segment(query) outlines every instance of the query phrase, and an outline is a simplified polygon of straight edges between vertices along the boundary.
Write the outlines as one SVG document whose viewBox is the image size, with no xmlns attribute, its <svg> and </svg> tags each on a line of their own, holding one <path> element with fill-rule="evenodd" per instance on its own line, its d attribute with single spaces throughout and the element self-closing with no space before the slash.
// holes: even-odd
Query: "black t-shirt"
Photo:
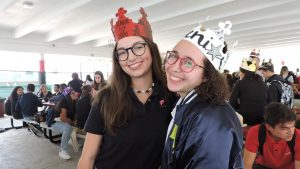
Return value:
<svg viewBox="0 0 300 169">
<path fill-rule="evenodd" d="M 97 155 L 94 165 L 99 169 L 156 169 L 160 166 L 162 153 L 166 136 L 166 133 L 171 116 L 170 112 L 171 112 L 173 103 L 176 102 L 174 96 L 168 97 L 161 95 L 156 85 L 152 94 L 146 103 L 142 104 L 132 91 L 130 94 L 137 115 L 130 121 L 126 127 L 120 128 L 115 136 L 108 133 L 104 130 L 103 121 L 100 114 L 100 109 L 93 107 L 85 126 L 85 131 L 90 133 L 102 135 L 103 137 L 101 148 Z"/>
<path fill-rule="evenodd" d="M 68 103 L 68 102 L 65 97 L 64 100 L 63 98 L 59 104 L 59 108 L 62 109 L 60 108 L 65 108 L 67 111 L 67 118 L 71 119 L 73 121 L 75 120 L 76 108 L 76 102 Z"/>
</svg>

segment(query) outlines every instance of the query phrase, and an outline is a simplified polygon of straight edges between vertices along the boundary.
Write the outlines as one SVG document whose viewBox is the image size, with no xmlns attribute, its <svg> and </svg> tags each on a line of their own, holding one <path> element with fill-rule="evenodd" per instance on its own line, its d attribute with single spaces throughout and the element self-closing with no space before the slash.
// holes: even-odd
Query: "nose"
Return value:
<svg viewBox="0 0 300 169">
<path fill-rule="evenodd" d="M 166 69 L 170 69 L 172 71 L 180 72 L 181 71 L 181 67 L 180 69 L 181 65 L 179 58 L 174 64 L 168 64 L 166 61 L 166 66 L 165 64 Z"/>
</svg>

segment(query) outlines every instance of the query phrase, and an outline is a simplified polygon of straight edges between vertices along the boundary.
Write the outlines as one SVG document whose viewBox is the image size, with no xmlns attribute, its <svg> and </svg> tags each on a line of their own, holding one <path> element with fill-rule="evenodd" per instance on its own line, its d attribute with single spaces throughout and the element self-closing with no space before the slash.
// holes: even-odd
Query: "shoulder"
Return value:
<svg viewBox="0 0 300 169">
<path fill-rule="evenodd" d="M 258 136 L 260 125 L 256 125 L 251 127 L 250 127 L 248 131 L 247 136 L 248 138 L 248 136 L 252 138 L 255 137 L 256 138 Z"/>
<path fill-rule="evenodd" d="M 295 131 L 296 139 L 300 141 L 300 129 L 297 129 L 296 127 Z"/>
<path fill-rule="evenodd" d="M 236 114 L 234 109 L 227 103 L 224 105 L 211 105 L 207 103 L 202 103 L 200 104 L 196 104 L 191 111 L 196 114 L 196 119 L 197 121 L 202 123 L 204 120 L 206 124 L 207 122 L 207 127 L 209 127 L 213 126 L 218 128 L 219 127 L 230 129 L 234 128 L 238 130 L 241 130 L 241 125 Z"/>
</svg>

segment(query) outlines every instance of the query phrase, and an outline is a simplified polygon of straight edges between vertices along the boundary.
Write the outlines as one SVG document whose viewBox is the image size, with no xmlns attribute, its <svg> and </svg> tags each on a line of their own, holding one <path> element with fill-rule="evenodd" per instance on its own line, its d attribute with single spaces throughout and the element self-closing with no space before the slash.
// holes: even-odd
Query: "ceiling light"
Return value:
<svg viewBox="0 0 300 169">
<path fill-rule="evenodd" d="M 24 8 L 28 8 L 29 9 L 33 8 L 34 4 L 33 2 L 29 1 L 24 1 L 23 4 L 22 4 Z"/>
</svg>

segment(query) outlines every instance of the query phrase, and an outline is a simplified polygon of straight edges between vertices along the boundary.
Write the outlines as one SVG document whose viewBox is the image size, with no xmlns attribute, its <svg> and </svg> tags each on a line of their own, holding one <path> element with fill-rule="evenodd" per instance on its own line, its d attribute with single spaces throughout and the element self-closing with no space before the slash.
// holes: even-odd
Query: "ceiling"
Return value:
<svg viewBox="0 0 300 169">
<path fill-rule="evenodd" d="M 143 6 L 148 15 L 148 19 L 152 27 L 154 40 L 159 46 L 162 53 L 171 48 L 191 29 L 201 23 L 210 28 L 216 27 L 218 22 L 229 20 L 233 23 L 232 34 L 225 39 L 231 47 L 235 47 L 234 50 L 239 50 L 257 48 L 272 47 L 285 45 L 300 44 L 300 0 L 185 0 L 120 0 L 118 1 L 106 0 L 0 0 L 0 50 L 7 50 L 46 53 L 54 53 L 84 55 L 106 57 L 110 57 L 112 49 L 113 39 L 110 26 L 110 19 L 115 16 L 118 8 L 122 6 L 127 10 L 127 16 L 131 18 L 136 22 L 140 16 L 139 8 Z"/>
</svg>

